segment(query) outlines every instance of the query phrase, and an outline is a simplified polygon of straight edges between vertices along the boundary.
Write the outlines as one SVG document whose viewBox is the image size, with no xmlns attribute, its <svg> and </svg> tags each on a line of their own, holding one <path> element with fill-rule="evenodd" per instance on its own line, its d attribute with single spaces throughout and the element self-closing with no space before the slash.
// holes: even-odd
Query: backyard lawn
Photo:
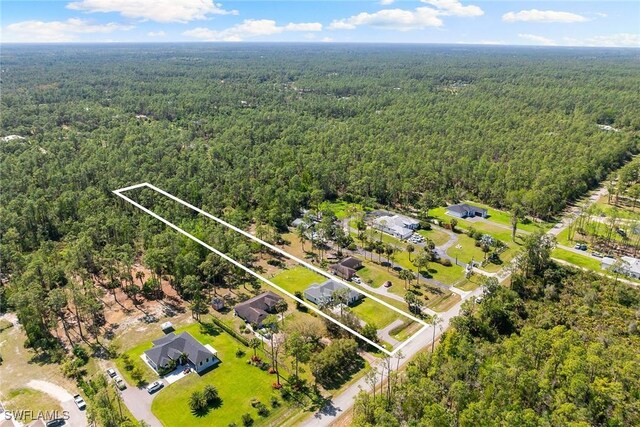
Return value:
<svg viewBox="0 0 640 427">
<path fill-rule="evenodd" d="M 246 413 L 250 413 L 258 426 L 275 420 L 288 409 L 278 392 L 273 391 L 271 385 L 275 380 L 275 376 L 246 363 L 250 351 L 226 333 L 212 329 L 202 328 L 200 324 L 193 324 L 179 329 L 175 332 L 188 332 L 203 344 L 209 344 L 217 350 L 221 362 L 215 368 L 201 376 L 193 373 L 161 390 L 153 401 L 152 410 L 164 425 L 189 426 L 206 426 L 215 425 L 226 426 L 234 421 L 237 425 L 242 425 L 241 416 Z M 189 409 L 189 398 L 194 391 L 201 391 L 207 383 L 216 386 L 221 400 L 221 405 L 217 408 L 211 408 L 205 415 L 194 415 Z M 267 418 L 260 417 L 250 403 L 254 397 L 268 407 L 270 412 Z M 280 408 L 271 409 L 270 400 L 275 395 L 281 403 Z M 235 354 L 240 347 L 248 353 L 239 359 Z"/>
<path fill-rule="evenodd" d="M 328 280 L 323 276 L 303 266 L 296 266 L 296 267 L 288 269 L 277 274 L 273 277 L 270 280 L 284 289 L 292 293 L 297 291 L 302 292 L 312 284 L 316 283 L 320 284 Z"/>
<path fill-rule="evenodd" d="M 432 240 L 436 246 L 440 246 L 448 242 L 450 238 L 447 233 L 439 229 L 432 229 L 430 230 L 418 230 L 418 234 L 422 235 L 423 237 L 428 238 Z"/>
<path fill-rule="evenodd" d="M 369 298 L 366 298 L 359 303 L 351 308 L 353 313 L 360 319 L 369 324 L 374 324 L 379 330 L 385 327 L 395 320 L 398 319 L 408 320 L 406 317 L 395 311 Z"/>
</svg>

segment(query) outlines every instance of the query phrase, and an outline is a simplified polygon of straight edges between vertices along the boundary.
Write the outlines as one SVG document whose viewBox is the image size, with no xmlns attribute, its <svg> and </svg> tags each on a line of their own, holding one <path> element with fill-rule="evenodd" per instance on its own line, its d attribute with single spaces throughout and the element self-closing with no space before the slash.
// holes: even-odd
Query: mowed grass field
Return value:
<svg viewBox="0 0 640 427">
<path fill-rule="evenodd" d="M 552 257 L 569 262 L 572 264 L 592 270 L 598 272 L 602 272 L 601 263 L 599 260 L 588 256 L 584 256 L 561 248 L 555 248 L 552 253 Z"/>
<path fill-rule="evenodd" d="M 327 279 L 323 276 L 303 266 L 296 266 L 296 267 L 288 269 L 277 274 L 270 279 L 272 281 L 279 286 L 292 293 L 297 292 L 302 292 L 315 282 L 319 284 L 325 282 Z"/>
</svg>

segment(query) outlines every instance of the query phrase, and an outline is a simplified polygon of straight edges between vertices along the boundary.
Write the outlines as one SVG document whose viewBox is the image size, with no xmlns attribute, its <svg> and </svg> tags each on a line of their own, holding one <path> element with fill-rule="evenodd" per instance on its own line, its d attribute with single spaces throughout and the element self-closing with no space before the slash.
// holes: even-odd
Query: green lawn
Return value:
<svg viewBox="0 0 640 427">
<path fill-rule="evenodd" d="M 58 400 L 46 393 L 30 388 L 15 388 L 17 389 L 4 390 L 5 394 L 3 395 L 4 403 L 4 407 L 8 410 L 18 411 L 22 410 L 27 411 L 33 411 L 24 413 L 25 417 L 20 421 L 27 422 L 37 419 L 37 415 L 39 411 L 46 412 L 44 411 L 62 413 L 62 409 Z M 9 426 L 13 424 L 9 420 Z"/>
<path fill-rule="evenodd" d="M 152 411 L 165 426 L 209 426 L 213 425 L 226 426 L 232 422 L 242 426 L 241 416 L 246 413 L 251 414 L 257 426 L 278 420 L 282 414 L 288 410 L 279 394 L 270 387 L 275 380 L 275 376 L 246 363 L 250 350 L 245 348 L 226 333 L 206 330 L 198 324 L 193 324 L 183 328 L 177 329 L 178 333 L 187 331 L 203 344 L 209 344 L 217 350 L 221 363 L 215 368 L 201 376 L 193 373 L 161 390 L 153 401 Z M 189 407 L 189 399 L 192 393 L 197 390 L 201 391 L 207 383 L 215 386 L 222 401 L 220 407 L 210 409 L 208 413 L 201 416 L 192 414 Z M 270 413 L 267 418 L 260 417 L 250 403 L 254 397 L 269 407 Z M 271 396 L 276 396 L 283 404 L 278 408 L 272 409 L 270 403 Z M 235 352 L 239 347 L 248 352 L 243 358 L 237 358 Z"/>
<path fill-rule="evenodd" d="M 494 209 L 481 203 L 473 202 L 465 202 L 467 203 L 476 206 L 488 209 L 489 216 L 487 219 L 489 223 L 492 222 L 505 226 L 510 227 L 511 216 L 508 212 Z M 539 229 L 547 230 L 553 225 L 545 222 L 541 223 L 533 222 L 527 223 L 528 224 L 518 223 L 518 229 L 529 232 L 533 232 Z M 442 222 L 449 223 L 453 217 L 446 214 L 446 207 L 439 207 L 429 211 L 430 216 L 437 219 Z M 462 219 L 456 218 L 458 221 L 458 225 L 463 228 L 467 228 L 475 223 Z"/>
<path fill-rule="evenodd" d="M 561 248 L 556 248 L 552 253 L 552 257 L 566 261 L 578 266 L 586 268 L 598 272 L 602 272 L 601 266 L 601 262 L 597 259 L 590 257 L 577 254 L 571 251 L 566 250 Z"/>
<path fill-rule="evenodd" d="M 476 241 L 465 234 L 458 234 L 458 243 L 447 250 L 448 255 L 466 264 L 470 263 L 472 259 L 477 262 L 481 262 L 485 259 L 485 255 L 480 247 L 475 246 Z M 481 269 L 491 272 L 495 272 L 499 270 L 507 263 L 512 260 L 519 250 L 519 245 L 513 242 L 507 242 L 508 248 L 500 254 L 500 258 L 504 264 L 497 264 L 489 263 Z M 456 248 L 459 244 L 462 248 L 460 249 Z"/>
<path fill-rule="evenodd" d="M 313 283 L 322 283 L 327 280 L 325 277 L 303 266 L 298 266 L 279 273 L 270 279 L 272 281 L 286 290 L 292 293 L 297 291 L 302 292 Z"/>
<path fill-rule="evenodd" d="M 454 285 L 455 287 L 464 291 L 471 291 L 475 289 L 479 286 L 483 276 L 475 274 L 468 279 L 466 277 Z"/>
<path fill-rule="evenodd" d="M 418 234 L 422 235 L 423 237 L 431 239 L 435 244 L 437 246 L 443 245 L 449 241 L 450 237 L 448 234 L 441 230 L 437 229 L 433 229 L 429 230 L 418 230 Z"/>
<path fill-rule="evenodd" d="M 338 200 L 340 201 L 324 201 L 320 206 L 320 210 L 326 211 L 327 210 L 331 211 L 335 214 L 338 219 L 343 219 L 347 217 L 349 208 L 353 208 L 354 212 L 364 212 L 362 205 Z"/>
<path fill-rule="evenodd" d="M 374 324 L 378 329 L 382 329 L 397 319 L 407 319 L 406 317 L 395 311 L 389 308 L 384 306 L 379 303 L 368 298 L 366 298 L 356 305 L 352 307 L 352 312 L 360 319 L 369 324 Z"/>
</svg>

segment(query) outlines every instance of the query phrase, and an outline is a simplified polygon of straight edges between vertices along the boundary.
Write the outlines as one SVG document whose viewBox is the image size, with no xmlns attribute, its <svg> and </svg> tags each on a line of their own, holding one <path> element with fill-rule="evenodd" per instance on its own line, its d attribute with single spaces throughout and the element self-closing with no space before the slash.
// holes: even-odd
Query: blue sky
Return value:
<svg viewBox="0 0 640 427">
<path fill-rule="evenodd" d="M 0 2 L 0 32 L 2 42 L 179 42 L 198 41 L 323 42 L 450 43 L 532 45 L 606 46 L 640 47 L 640 1 L 515 1 L 433 0 L 411 1 L 406 0 L 346 1 L 269 1 L 157 0 L 93 0 L 7 1 Z"/>
</svg>

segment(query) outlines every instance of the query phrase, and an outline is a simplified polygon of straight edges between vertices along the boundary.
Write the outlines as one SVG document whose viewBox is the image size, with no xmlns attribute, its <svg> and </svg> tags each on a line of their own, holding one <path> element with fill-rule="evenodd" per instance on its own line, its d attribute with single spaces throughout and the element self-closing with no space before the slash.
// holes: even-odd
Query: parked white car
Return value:
<svg viewBox="0 0 640 427">
<path fill-rule="evenodd" d="M 81 410 L 86 408 L 86 404 L 83 398 L 78 394 L 77 394 L 73 396 L 74 401 L 79 409 L 81 409 Z"/>
<path fill-rule="evenodd" d="M 164 385 L 160 382 L 158 381 L 156 381 L 146 387 L 147 391 L 151 394 L 161 389 Z"/>
</svg>

